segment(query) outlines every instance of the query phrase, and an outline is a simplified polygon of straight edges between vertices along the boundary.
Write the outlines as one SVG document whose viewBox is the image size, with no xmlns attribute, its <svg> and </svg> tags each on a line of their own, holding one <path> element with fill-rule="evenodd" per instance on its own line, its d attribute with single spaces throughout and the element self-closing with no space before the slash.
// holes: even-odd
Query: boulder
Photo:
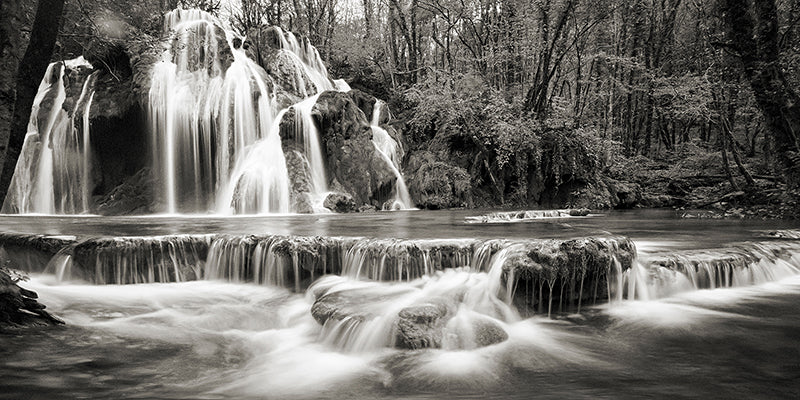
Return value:
<svg viewBox="0 0 800 400">
<path fill-rule="evenodd" d="M 571 216 L 587 216 L 591 211 L 590 209 L 586 208 L 580 208 L 576 209 L 569 209 L 567 213 Z"/>
<path fill-rule="evenodd" d="M 607 185 L 608 189 L 611 194 L 611 202 L 613 207 L 616 208 L 626 209 L 638 206 L 643 201 L 642 189 L 638 184 L 608 179 Z"/>
<path fill-rule="evenodd" d="M 398 315 L 397 326 L 396 347 L 407 349 L 436 348 L 441 348 L 443 339 L 445 325 L 447 320 L 448 312 L 447 307 L 442 304 L 425 303 L 424 304 L 407 307 L 401 310 Z"/>
<path fill-rule="evenodd" d="M 447 328 L 447 334 L 445 347 L 449 349 L 472 349 L 489 346 L 495 344 L 500 343 L 508 339 L 508 334 L 496 320 L 490 318 L 479 314 L 470 313 L 468 317 L 464 319 L 457 317 L 453 319 Z"/>
<path fill-rule="evenodd" d="M 484 347 L 502 342 L 508 339 L 508 334 L 499 324 L 488 318 L 478 318 L 473 321 L 472 332 L 472 337 L 474 341 L 474 345 L 477 347 Z"/>
<path fill-rule="evenodd" d="M 345 193 L 330 193 L 325 199 L 323 205 L 326 208 L 338 213 L 344 213 L 357 211 L 356 204 L 355 200 L 349 195 Z"/>
<path fill-rule="evenodd" d="M 412 199 L 420 208 L 439 209 L 459 207 L 465 207 L 472 204 L 471 191 L 472 189 L 469 174 L 462 168 L 440 161 L 432 152 L 422 151 L 411 154 L 408 162 L 406 179 Z"/>
<path fill-rule="evenodd" d="M 357 89 L 352 89 L 347 93 L 354 102 L 359 109 L 363 112 L 368 122 L 371 122 L 371 118 L 377 99 L 373 96 L 362 91 Z"/>
<path fill-rule="evenodd" d="M 319 324 L 324 326 L 327 321 L 339 321 L 345 318 L 364 320 L 373 318 L 361 308 L 362 298 L 358 295 L 360 291 L 354 290 L 353 291 L 326 293 L 320 294 L 312 306 L 311 311 L 312 316 Z"/>
<path fill-rule="evenodd" d="M 377 212 L 378 208 L 373 205 L 365 204 L 359 207 L 357 211 L 361 213 L 370 213 Z"/>
</svg>

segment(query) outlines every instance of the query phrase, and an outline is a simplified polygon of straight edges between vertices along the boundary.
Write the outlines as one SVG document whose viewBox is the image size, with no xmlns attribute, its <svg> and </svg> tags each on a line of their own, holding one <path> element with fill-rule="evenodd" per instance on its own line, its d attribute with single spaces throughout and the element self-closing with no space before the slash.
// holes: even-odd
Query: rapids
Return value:
<svg viewBox="0 0 800 400">
<path fill-rule="evenodd" d="M 800 246 L 793 223 L 748 221 L 683 221 L 666 212 L 614 212 L 604 215 L 540 219 L 508 225 L 463 223 L 474 211 L 380 213 L 371 217 L 372 229 L 343 215 L 283 216 L 229 220 L 230 224 L 194 218 L 1 217 L 0 228 L 7 233 L 0 238 L 3 256 L 13 262 L 24 259 L 34 271 L 24 286 L 37 292 L 48 310 L 68 322 L 65 327 L 0 335 L 1 399 L 38 396 L 178 398 L 497 398 L 566 397 L 574 398 L 693 397 L 789 397 L 797 394 L 800 320 Z M 614 256 L 604 261 L 584 258 L 584 265 L 616 270 L 604 284 L 611 288 L 603 297 L 558 306 L 570 288 L 570 281 L 551 280 L 552 311 L 538 307 L 539 287 L 530 265 L 519 258 L 526 254 L 544 267 L 581 255 L 581 238 L 601 237 L 600 253 Z M 439 348 L 410 350 L 400 346 L 396 315 L 426 307 L 448 309 Z M 151 264 L 165 269 L 133 284 L 91 284 L 76 272 L 88 264 L 93 272 L 105 264 L 126 272 Z M 401 257 L 429 267 L 411 275 L 391 275 Z M 329 269 L 301 281 L 291 276 L 311 264 Z M 634 240 L 636 257 L 626 260 L 625 245 L 610 245 L 624 235 Z M 487 345 L 486 326 L 503 331 Z M 83 260 L 65 272 L 65 256 Z M 176 279 L 168 266 L 178 267 L 185 279 Z M 578 294 L 579 275 L 568 275 Z"/>
</svg>

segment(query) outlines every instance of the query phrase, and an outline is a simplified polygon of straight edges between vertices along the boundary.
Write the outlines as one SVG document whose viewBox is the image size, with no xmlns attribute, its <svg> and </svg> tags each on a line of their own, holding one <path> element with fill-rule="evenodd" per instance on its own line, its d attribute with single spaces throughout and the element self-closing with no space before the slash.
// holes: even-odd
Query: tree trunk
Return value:
<svg viewBox="0 0 800 400">
<path fill-rule="evenodd" d="M 0 175 L 0 194 L 4 198 L 9 186 L 25 137 L 32 104 L 40 83 L 45 73 L 50 61 L 59 31 L 65 0 L 40 0 L 37 9 L 30 35 L 30 39 L 24 55 L 19 65 L 16 87 L 16 99 L 14 107 L 14 114 L 6 148 L 5 157 Z"/>
<path fill-rule="evenodd" d="M 13 122 L 14 106 L 16 99 L 16 80 L 21 51 L 20 40 L 21 23 L 20 19 L 21 15 L 20 0 L 0 0 L 0 169 L 2 167 Z"/>
<path fill-rule="evenodd" d="M 797 134 L 800 130 L 800 98 L 789 85 L 779 62 L 779 40 L 777 10 L 774 0 L 733 0 L 723 0 L 723 11 L 726 30 L 732 42 L 732 46 L 737 50 L 757 103 L 764 116 L 768 131 L 774 140 L 776 157 L 782 173 L 791 187 L 800 187 L 800 168 L 797 163 L 800 158 Z"/>
</svg>

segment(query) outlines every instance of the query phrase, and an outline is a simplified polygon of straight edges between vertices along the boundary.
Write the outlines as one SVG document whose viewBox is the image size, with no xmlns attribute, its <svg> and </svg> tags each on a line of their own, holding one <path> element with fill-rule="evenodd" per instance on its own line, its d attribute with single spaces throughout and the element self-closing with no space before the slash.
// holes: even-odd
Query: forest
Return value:
<svg viewBox="0 0 800 400">
<path fill-rule="evenodd" d="M 393 117 L 391 125 L 404 135 L 403 172 L 410 177 L 409 188 L 418 205 L 424 208 L 554 206 L 601 208 L 662 207 L 715 209 L 711 216 L 796 217 L 800 166 L 800 113 L 796 89 L 800 74 L 800 2 L 789 0 L 477 0 L 159 0 L 132 2 L 73 0 L 2 0 L 3 55 L 0 139 L 5 161 L 0 184 L 7 187 L 39 80 L 48 62 L 80 55 L 99 60 L 110 72 L 127 68 L 114 51 L 113 18 L 122 19 L 148 37 L 158 37 L 161 13 L 174 7 L 200 8 L 218 16 L 243 36 L 247 47 L 261 25 L 275 25 L 306 38 L 317 47 L 332 77 L 344 79 L 353 88 L 388 101 Z"/>
</svg>

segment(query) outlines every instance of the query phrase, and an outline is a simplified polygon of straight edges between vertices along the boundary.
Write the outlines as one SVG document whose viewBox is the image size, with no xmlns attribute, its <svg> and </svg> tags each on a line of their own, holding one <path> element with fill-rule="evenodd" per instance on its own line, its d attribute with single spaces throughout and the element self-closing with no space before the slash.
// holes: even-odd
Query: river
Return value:
<svg viewBox="0 0 800 400">
<path fill-rule="evenodd" d="M 683 290 L 652 300 L 617 300 L 548 318 L 541 314 L 502 323 L 509 339 L 495 345 L 473 349 L 404 350 L 389 348 L 346 350 L 326 342 L 322 327 L 311 317 L 312 293 L 280 287 L 214 280 L 126 285 L 94 285 L 78 280 L 58 281 L 53 274 L 35 273 L 22 285 L 37 292 L 49 311 L 65 320 L 67 326 L 0 335 L 0 398 L 166 398 L 226 399 L 231 398 L 398 398 L 765 398 L 800 397 L 800 275 L 783 274 L 770 281 L 730 288 Z M 79 236 L 148 236 L 208 233 L 306 235 L 425 239 L 476 238 L 564 238 L 604 235 L 624 235 L 636 242 L 640 259 L 701 249 L 726 249 L 737 243 L 761 243 L 769 230 L 797 228 L 796 223 L 768 221 L 683 220 L 670 211 L 636 211 L 492 224 L 466 224 L 465 217 L 482 214 L 475 210 L 376 213 L 369 215 L 328 215 L 219 218 L 166 216 L 134 218 L 0 216 L 0 231 Z M 432 281 L 444 282 L 470 270 L 438 274 Z M 384 283 L 382 291 L 420 283 Z M 785 261 L 797 270 L 795 252 Z"/>
</svg>

